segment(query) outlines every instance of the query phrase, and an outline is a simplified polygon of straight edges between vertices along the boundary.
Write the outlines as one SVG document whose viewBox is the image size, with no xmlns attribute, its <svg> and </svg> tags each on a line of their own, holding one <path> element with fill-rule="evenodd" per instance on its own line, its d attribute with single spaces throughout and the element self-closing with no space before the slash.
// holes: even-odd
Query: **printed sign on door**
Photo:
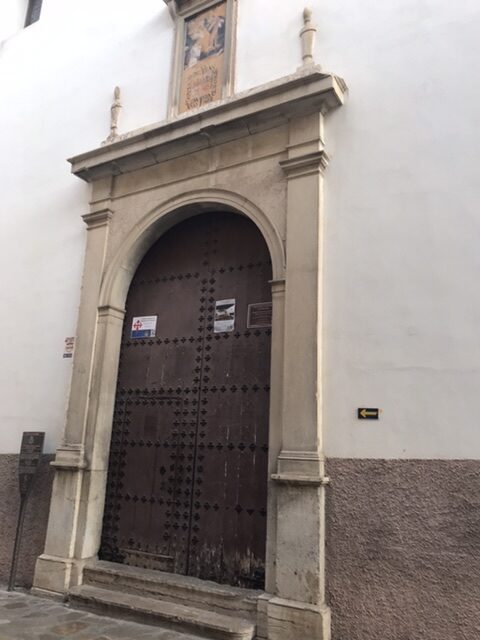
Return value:
<svg viewBox="0 0 480 640">
<path fill-rule="evenodd" d="M 156 333 L 157 317 L 159 316 L 142 316 L 138 317 L 134 317 L 132 321 L 131 332 L 131 339 L 144 338 L 155 337 Z"/>
</svg>

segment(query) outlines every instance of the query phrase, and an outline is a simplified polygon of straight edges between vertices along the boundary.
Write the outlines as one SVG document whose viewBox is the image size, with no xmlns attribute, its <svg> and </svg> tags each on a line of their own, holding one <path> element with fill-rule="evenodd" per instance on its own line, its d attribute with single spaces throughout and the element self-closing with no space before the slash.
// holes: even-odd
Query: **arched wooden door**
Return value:
<svg viewBox="0 0 480 640">
<path fill-rule="evenodd" d="M 255 224 L 242 216 L 229 213 L 211 213 L 192 217 L 169 230 L 150 250 L 138 268 L 129 292 L 122 342 L 112 436 L 105 511 L 100 557 L 132 565 L 170 571 L 245 587 L 262 588 L 264 584 L 266 524 L 271 315 L 271 263 L 267 247 Z M 156 324 L 153 336 L 141 332 Z"/>
</svg>

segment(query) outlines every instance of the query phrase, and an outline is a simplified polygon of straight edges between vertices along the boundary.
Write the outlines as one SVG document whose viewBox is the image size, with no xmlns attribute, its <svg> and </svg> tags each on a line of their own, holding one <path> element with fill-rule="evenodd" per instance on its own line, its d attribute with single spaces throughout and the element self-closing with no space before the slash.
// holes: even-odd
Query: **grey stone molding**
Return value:
<svg viewBox="0 0 480 640">
<path fill-rule="evenodd" d="M 179 16 L 183 16 L 195 12 L 200 11 L 210 5 L 216 4 L 220 0 L 164 0 L 173 19 Z"/>
<path fill-rule="evenodd" d="M 285 291 L 285 279 L 275 279 L 270 281 L 270 284 L 272 288 L 272 292 L 273 294 L 284 293 Z"/>
<path fill-rule="evenodd" d="M 56 458 L 50 463 L 56 470 L 76 471 L 84 469 L 88 466 L 85 457 L 85 449 L 83 444 L 69 444 L 65 443 L 56 449 Z"/>
<path fill-rule="evenodd" d="M 271 479 L 279 483 L 294 485 L 307 486 L 326 486 L 330 484 L 330 478 L 326 476 L 320 477 L 306 476 L 290 474 L 272 474 Z"/>
<path fill-rule="evenodd" d="M 289 179 L 309 175 L 313 173 L 323 172 L 328 165 L 329 159 L 324 149 L 316 152 L 303 155 L 289 159 L 280 162 L 280 165 Z"/>
<path fill-rule="evenodd" d="M 87 226 L 87 229 L 92 229 L 107 225 L 112 218 L 113 212 L 109 209 L 103 209 L 96 211 L 83 215 L 82 218 Z"/>
<path fill-rule="evenodd" d="M 271 479 L 277 482 L 284 483 L 302 485 L 315 485 L 320 486 L 329 484 L 330 480 L 324 473 L 324 458 L 316 451 L 288 451 L 282 450 L 277 458 L 277 473 L 271 474 Z"/>
<path fill-rule="evenodd" d="M 106 305 L 98 307 L 98 314 L 99 318 L 104 317 L 114 317 L 121 321 L 123 321 L 125 314 L 125 309 L 120 308 L 110 305 Z"/>
</svg>

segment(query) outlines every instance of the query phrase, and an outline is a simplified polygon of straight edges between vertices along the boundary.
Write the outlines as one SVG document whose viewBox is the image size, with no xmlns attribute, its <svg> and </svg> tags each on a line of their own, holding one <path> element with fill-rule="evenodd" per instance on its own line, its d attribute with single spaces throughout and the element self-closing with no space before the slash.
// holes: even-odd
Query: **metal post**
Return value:
<svg viewBox="0 0 480 640">
<path fill-rule="evenodd" d="M 31 487 L 36 476 L 41 459 L 44 444 L 45 432 L 24 432 L 22 438 L 18 470 L 20 494 L 20 504 L 12 560 L 7 591 L 13 591 L 15 587 L 15 583 L 18 560 L 27 502 Z"/>
<path fill-rule="evenodd" d="M 21 538 L 23 529 L 28 493 L 21 496 L 20 507 L 18 517 L 12 561 L 7 591 L 13 591 L 15 587 L 15 582 Z"/>
</svg>

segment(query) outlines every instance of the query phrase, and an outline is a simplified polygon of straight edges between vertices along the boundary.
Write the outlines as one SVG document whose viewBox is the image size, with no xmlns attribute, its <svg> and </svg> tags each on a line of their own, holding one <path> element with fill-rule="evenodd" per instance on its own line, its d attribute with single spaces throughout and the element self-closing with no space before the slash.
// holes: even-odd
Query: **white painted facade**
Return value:
<svg viewBox="0 0 480 640">
<path fill-rule="evenodd" d="M 312 4 L 318 27 L 317 61 L 346 80 L 351 91 L 346 106 L 328 117 L 325 137 L 331 164 L 326 172 L 324 414 L 328 457 L 407 458 L 480 458 L 480 438 L 477 433 L 477 399 L 480 382 L 480 302 L 476 277 L 480 267 L 478 199 L 480 195 L 475 162 L 480 139 L 477 115 L 480 9 L 474 0 L 465 0 L 460 7 L 444 0 L 368 2 L 324 0 Z M 64 338 L 75 334 L 85 237 L 81 215 L 88 211 L 89 187 L 71 175 L 66 158 L 98 146 L 107 135 L 113 86 L 122 87 L 121 134 L 166 118 L 173 37 L 172 20 L 161 0 L 107 0 L 72 3 L 61 0 L 44 0 L 40 22 L 22 29 L 26 2 L 6 0 L 0 4 L 0 117 L 3 151 L 0 161 L 2 188 L 0 323 L 0 453 L 17 452 L 23 429 L 47 430 L 47 449 L 52 453 L 61 440 L 72 362 L 62 358 Z M 301 62 L 299 37 L 304 0 L 239 0 L 236 89 L 240 91 L 294 72 Z M 358 422 L 355 411 L 360 405 L 383 408 L 380 422 Z"/>
</svg>

